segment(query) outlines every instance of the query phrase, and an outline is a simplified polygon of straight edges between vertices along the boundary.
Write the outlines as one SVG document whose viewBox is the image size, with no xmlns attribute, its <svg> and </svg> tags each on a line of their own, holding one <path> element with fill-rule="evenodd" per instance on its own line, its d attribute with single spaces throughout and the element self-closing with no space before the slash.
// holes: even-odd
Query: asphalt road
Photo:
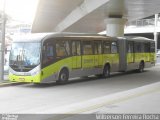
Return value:
<svg viewBox="0 0 160 120">
<path fill-rule="evenodd" d="M 76 80 L 72 80 L 72 81 L 65 85 L 57 85 L 53 83 L 54 84 L 44 85 L 37 85 L 29 84 L 19 85 L 7 87 L 0 87 L 0 113 L 15 113 L 13 114 L 22 113 L 54 113 L 52 112 L 56 110 L 56 108 L 61 107 L 75 103 L 77 103 L 96 98 L 108 95 L 122 91 L 124 91 L 139 87 L 153 83 L 159 82 L 160 80 L 160 65 L 157 66 L 153 68 L 149 69 L 148 68 L 145 72 L 141 73 L 134 72 L 120 73 L 112 75 L 111 78 L 105 79 L 94 77 L 85 78 Z"/>
</svg>

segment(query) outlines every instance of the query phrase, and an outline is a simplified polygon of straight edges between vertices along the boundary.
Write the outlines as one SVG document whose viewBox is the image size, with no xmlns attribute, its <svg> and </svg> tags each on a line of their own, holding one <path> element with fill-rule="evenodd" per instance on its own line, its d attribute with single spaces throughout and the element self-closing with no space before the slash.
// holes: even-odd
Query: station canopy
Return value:
<svg viewBox="0 0 160 120">
<path fill-rule="evenodd" d="M 97 33 L 105 30 L 106 28 L 106 19 L 111 18 L 125 18 L 129 21 L 133 21 L 135 20 L 144 18 L 155 14 L 160 13 L 160 0 L 39 0 L 39 2 L 35 18 L 33 23 L 32 30 L 33 33 L 46 32 L 74 32 Z"/>
</svg>

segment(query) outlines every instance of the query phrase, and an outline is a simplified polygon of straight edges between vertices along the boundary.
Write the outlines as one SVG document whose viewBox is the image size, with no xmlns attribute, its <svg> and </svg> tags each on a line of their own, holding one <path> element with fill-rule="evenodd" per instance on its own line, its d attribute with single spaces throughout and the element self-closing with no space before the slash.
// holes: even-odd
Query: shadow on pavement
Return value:
<svg viewBox="0 0 160 120">
<path fill-rule="evenodd" d="M 142 74 L 149 71 L 150 70 L 146 70 L 142 73 L 140 73 L 135 70 L 134 71 L 120 72 L 112 73 L 110 77 L 108 78 L 99 77 L 92 75 L 94 76 L 86 77 L 82 77 L 70 80 L 66 83 L 64 84 L 59 84 L 55 82 L 51 83 L 40 83 L 36 84 L 32 83 L 25 85 L 25 87 L 40 88 L 43 88 L 57 86 L 63 86 L 63 85 L 65 86 L 73 84 L 87 82 L 99 80 L 106 80 L 110 81 L 111 78 L 114 78 L 122 76 L 126 76 L 134 74 Z"/>
</svg>

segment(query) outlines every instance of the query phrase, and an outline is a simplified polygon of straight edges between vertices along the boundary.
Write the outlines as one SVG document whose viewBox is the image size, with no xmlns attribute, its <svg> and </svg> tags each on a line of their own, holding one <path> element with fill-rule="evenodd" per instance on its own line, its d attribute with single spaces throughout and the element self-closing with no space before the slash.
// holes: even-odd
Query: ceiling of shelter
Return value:
<svg viewBox="0 0 160 120">
<path fill-rule="evenodd" d="M 39 4 L 38 6 L 36 15 L 33 24 L 32 28 L 32 32 L 36 33 L 39 32 L 72 32 L 93 33 L 97 33 L 105 30 L 106 29 L 106 25 L 105 20 L 106 19 L 110 17 L 120 17 L 127 18 L 129 22 L 130 21 L 147 17 L 153 15 L 157 13 L 160 13 L 160 0 L 39 0 Z"/>
</svg>

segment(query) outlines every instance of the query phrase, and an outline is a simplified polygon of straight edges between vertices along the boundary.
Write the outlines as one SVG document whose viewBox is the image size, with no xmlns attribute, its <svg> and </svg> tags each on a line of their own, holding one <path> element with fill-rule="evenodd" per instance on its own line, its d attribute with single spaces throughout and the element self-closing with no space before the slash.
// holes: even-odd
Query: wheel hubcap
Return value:
<svg viewBox="0 0 160 120">
<path fill-rule="evenodd" d="M 110 72 L 109 73 L 109 68 L 107 66 L 104 71 L 104 76 L 107 77 L 108 77 Z"/>
<path fill-rule="evenodd" d="M 64 73 L 62 73 L 61 76 L 61 80 L 64 81 L 67 79 L 67 75 Z"/>
</svg>

